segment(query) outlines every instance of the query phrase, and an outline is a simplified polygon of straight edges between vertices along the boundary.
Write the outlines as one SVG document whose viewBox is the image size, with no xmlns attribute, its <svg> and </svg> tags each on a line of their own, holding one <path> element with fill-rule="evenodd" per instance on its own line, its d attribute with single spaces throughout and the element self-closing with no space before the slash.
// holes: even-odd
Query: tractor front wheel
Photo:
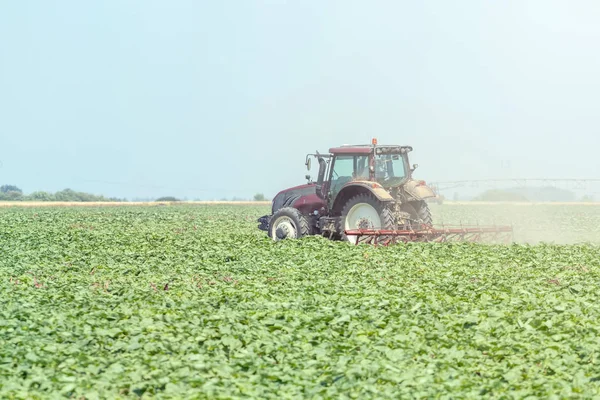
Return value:
<svg viewBox="0 0 600 400">
<path fill-rule="evenodd" d="M 343 208 L 340 220 L 340 225 L 338 229 L 342 239 L 354 244 L 357 243 L 358 237 L 354 235 L 348 236 L 344 234 L 344 230 L 365 229 L 394 229 L 394 220 L 390 209 L 384 204 L 375 198 L 373 195 L 365 193 L 356 195 L 349 199 Z"/>
<path fill-rule="evenodd" d="M 279 210 L 271 217 L 268 232 L 270 237 L 275 241 L 291 238 L 297 239 L 310 234 L 310 226 L 307 217 L 302 214 L 299 210 L 291 207 L 284 207 Z"/>
</svg>

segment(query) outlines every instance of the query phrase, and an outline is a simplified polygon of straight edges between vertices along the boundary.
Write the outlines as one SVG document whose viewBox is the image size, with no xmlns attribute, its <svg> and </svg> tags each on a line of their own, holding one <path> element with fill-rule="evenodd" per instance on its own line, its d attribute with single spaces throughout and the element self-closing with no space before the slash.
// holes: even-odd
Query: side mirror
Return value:
<svg viewBox="0 0 600 400">
<path fill-rule="evenodd" d="M 305 164 L 307 168 L 307 170 L 309 170 L 310 172 L 311 166 L 311 158 L 309 158 L 306 160 L 306 164 Z"/>
<path fill-rule="evenodd" d="M 305 177 L 306 180 L 310 182 L 311 177 L 310 174 L 306 174 Z"/>
<path fill-rule="evenodd" d="M 413 169 L 413 171 L 417 169 L 419 165 L 417 164 L 413 164 L 412 171 Z"/>
</svg>

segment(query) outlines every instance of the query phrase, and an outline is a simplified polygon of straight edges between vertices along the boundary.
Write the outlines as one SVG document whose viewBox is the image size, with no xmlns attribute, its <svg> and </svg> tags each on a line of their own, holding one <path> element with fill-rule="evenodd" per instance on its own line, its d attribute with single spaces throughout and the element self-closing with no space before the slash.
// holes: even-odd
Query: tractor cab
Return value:
<svg viewBox="0 0 600 400">
<path fill-rule="evenodd" d="M 407 154 L 413 149 L 409 146 L 377 146 L 377 140 L 373 139 L 372 145 L 345 145 L 329 149 L 329 154 L 325 155 L 317 153 L 307 155 L 306 166 L 310 171 L 311 165 L 311 157 L 316 157 L 319 163 L 318 179 L 315 186 L 317 195 L 331 203 L 344 186 L 350 183 L 376 183 L 378 187 L 388 190 L 402 185 L 410 179 L 416 165 L 411 170 Z"/>
</svg>

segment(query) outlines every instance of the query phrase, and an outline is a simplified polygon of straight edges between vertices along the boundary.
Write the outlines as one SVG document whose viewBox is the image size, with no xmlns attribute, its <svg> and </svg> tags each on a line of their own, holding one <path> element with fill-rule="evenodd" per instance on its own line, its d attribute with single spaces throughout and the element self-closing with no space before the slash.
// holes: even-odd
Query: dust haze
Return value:
<svg viewBox="0 0 600 400">
<path fill-rule="evenodd" d="M 512 225 L 514 234 L 514 242 L 521 243 L 536 244 L 540 243 L 563 244 L 600 243 L 600 207 L 599 203 L 541 204 L 530 204 L 522 203 L 518 204 L 486 203 L 465 202 L 452 204 L 434 204 L 430 205 L 435 222 L 440 224 L 491 225 Z"/>
</svg>

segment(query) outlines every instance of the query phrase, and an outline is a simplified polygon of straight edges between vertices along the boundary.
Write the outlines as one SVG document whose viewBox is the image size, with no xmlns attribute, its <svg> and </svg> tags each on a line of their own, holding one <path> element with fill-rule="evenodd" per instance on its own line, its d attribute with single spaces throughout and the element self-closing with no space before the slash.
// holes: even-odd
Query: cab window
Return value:
<svg viewBox="0 0 600 400">
<path fill-rule="evenodd" d="M 345 184 L 353 180 L 369 180 L 369 175 L 368 156 L 364 155 L 359 156 L 353 155 L 346 156 L 336 156 L 334 163 L 331 178 L 331 191 L 334 198 Z"/>
</svg>

